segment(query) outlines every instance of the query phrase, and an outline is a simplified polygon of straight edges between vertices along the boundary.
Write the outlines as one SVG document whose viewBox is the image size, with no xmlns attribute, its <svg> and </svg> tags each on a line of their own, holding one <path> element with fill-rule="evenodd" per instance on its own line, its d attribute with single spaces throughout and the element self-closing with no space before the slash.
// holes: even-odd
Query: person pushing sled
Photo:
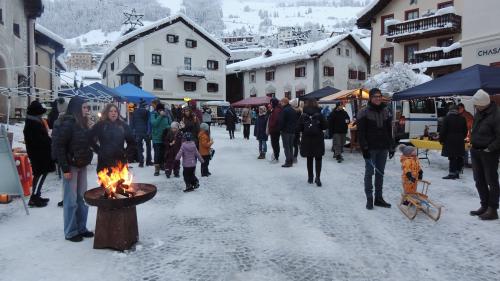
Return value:
<svg viewBox="0 0 500 281">
<path fill-rule="evenodd" d="M 415 147 L 402 145 L 398 147 L 402 153 L 401 158 L 403 191 L 400 203 L 398 206 L 401 211 L 412 221 L 420 211 L 424 213 L 435 221 L 439 220 L 441 213 L 442 206 L 436 204 L 430 200 L 427 194 L 430 182 L 423 180 L 423 172 L 419 163 Z M 421 192 L 417 190 L 419 183 L 422 187 Z"/>
</svg>

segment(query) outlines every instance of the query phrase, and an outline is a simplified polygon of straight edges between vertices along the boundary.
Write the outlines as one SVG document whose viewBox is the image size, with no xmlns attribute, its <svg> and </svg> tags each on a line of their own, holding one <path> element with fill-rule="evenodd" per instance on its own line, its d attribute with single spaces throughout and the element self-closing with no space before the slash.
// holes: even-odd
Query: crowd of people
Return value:
<svg viewBox="0 0 500 281">
<path fill-rule="evenodd" d="M 94 124 L 89 117 L 90 106 L 81 97 L 73 97 L 68 103 L 63 99 L 56 100 L 48 120 L 42 118 L 47 111 L 37 100 L 33 101 L 28 108 L 24 131 L 26 148 L 33 170 L 33 184 L 29 205 L 33 207 L 44 207 L 50 199 L 42 197 L 42 187 L 48 173 L 58 170 L 63 178 L 63 199 L 59 204 L 64 209 L 64 233 L 67 240 L 77 242 L 86 237 L 93 237 L 93 233 L 86 228 L 88 208 L 84 202 L 83 195 L 87 188 L 87 168 L 96 152 L 98 171 L 125 163 L 138 162 L 140 167 L 154 165 L 154 177 L 164 172 L 167 178 L 180 177 L 181 159 L 185 186 L 184 192 L 192 191 L 199 187 L 199 181 L 195 174 L 197 161 L 201 163 L 201 177 L 210 177 L 209 164 L 214 152 L 212 146 L 214 142 L 210 135 L 211 111 L 207 108 L 199 111 L 194 100 L 183 108 L 177 106 L 167 107 L 157 99 L 149 107 L 143 100 L 130 116 L 128 123 L 121 119 L 117 105 L 108 104 L 103 111 L 100 120 Z M 251 120 L 255 123 L 254 134 L 258 142 L 258 159 L 266 159 L 267 141 L 271 141 L 272 163 L 279 163 L 281 137 L 285 159 L 283 169 L 295 165 L 299 153 L 307 162 L 307 183 L 322 186 L 321 178 L 322 160 L 325 154 L 325 131 L 333 137 L 334 158 L 341 163 L 350 117 L 339 102 L 333 111 L 322 110 L 315 99 L 309 99 L 299 106 L 299 101 L 273 98 L 267 106 L 260 106 L 255 117 L 250 108 L 242 110 L 243 137 L 249 140 Z M 465 144 L 470 142 L 470 153 L 474 179 L 480 198 L 480 208 L 469 213 L 484 220 L 498 219 L 499 196 L 498 167 L 500 152 L 500 112 L 486 91 L 480 90 L 471 98 L 476 110 L 475 117 L 465 110 L 463 104 L 450 105 L 440 128 L 440 141 L 443 145 L 442 154 L 449 158 L 449 175 L 442 179 L 457 179 L 464 167 L 469 154 Z M 375 206 L 387 208 L 392 206 L 383 199 L 383 184 L 386 161 L 394 157 L 396 144 L 393 134 L 393 118 L 380 90 L 375 88 L 370 90 L 367 106 L 360 110 L 356 117 L 358 141 L 365 163 L 364 188 L 367 201 L 366 208 L 370 210 Z M 400 148 L 402 154 L 403 184 L 405 192 L 414 192 L 416 182 L 422 178 L 423 173 L 414 148 L 405 146 Z M 230 107 L 225 114 L 226 127 L 232 140 L 239 117 L 234 108 Z"/>
<path fill-rule="evenodd" d="M 154 165 L 154 176 L 159 176 L 161 171 L 165 172 L 166 177 L 170 178 L 173 172 L 174 177 L 179 177 L 180 169 L 180 162 L 182 158 L 183 176 L 186 187 L 184 192 L 192 191 L 200 186 L 195 174 L 196 162 L 200 161 L 202 165 L 201 173 L 204 178 L 211 175 L 208 167 L 213 151 L 211 147 L 214 143 L 210 135 L 210 120 L 204 113 L 210 113 L 206 108 L 203 113 L 197 109 L 195 100 L 183 108 L 176 106 L 168 108 L 158 100 L 153 101 L 149 110 L 145 101 L 141 101 L 132 114 L 128 123 L 120 119 L 119 108 L 114 104 L 106 105 L 99 120 L 94 124 L 90 117 L 90 107 L 82 97 L 72 97 L 68 104 L 64 99 L 57 99 L 53 104 L 53 109 L 47 121 L 42 117 L 47 111 L 37 99 L 31 103 L 28 109 L 25 123 L 24 134 L 27 152 L 32 166 L 34 177 L 31 196 L 28 204 L 32 207 L 45 207 L 50 199 L 41 197 L 42 187 L 48 173 L 59 170 L 63 180 L 63 200 L 57 204 L 63 207 L 64 219 L 64 234 L 66 239 L 74 243 L 95 235 L 86 228 L 88 208 L 84 201 L 84 193 L 87 189 L 87 168 L 93 158 L 94 153 L 97 154 L 97 172 L 124 164 L 138 162 L 140 168 Z M 147 148 L 144 158 L 144 144 Z M 204 119 L 209 123 L 200 123 Z"/>
</svg>

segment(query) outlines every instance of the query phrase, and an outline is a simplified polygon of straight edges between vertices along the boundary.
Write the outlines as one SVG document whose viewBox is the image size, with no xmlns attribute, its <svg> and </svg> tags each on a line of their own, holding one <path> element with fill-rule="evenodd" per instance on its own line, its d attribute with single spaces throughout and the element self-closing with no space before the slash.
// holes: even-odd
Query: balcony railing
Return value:
<svg viewBox="0 0 500 281">
<path fill-rule="evenodd" d="M 411 20 L 397 24 L 389 25 L 386 40 L 392 42 L 402 42 L 419 39 L 432 37 L 461 32 L 461 16 L 451 13 L 448 14 L 440 15 Z"/>
<path fill-rule="evenodd" d="M 186 77 L 201 78 L 205 78 L 207 69 L 205 68 L 195 68 L 183 66 L 179 66 L 181 67 L 177 67 L 177 76 L 180 77 Z"/>
<path fill-rule="evenodd" d="M 444 59 L 448 59 L 462 57 L 462 50 L 463 49 L 459 48 L 446 53 L 441 50 L 439 51 L 435 51 L 423 53 L 416 54 L 415 57 L 415 62 L 410 62 L 413 63 L 419 63 L 427 61 L 436 61 Z"/>
</svg>

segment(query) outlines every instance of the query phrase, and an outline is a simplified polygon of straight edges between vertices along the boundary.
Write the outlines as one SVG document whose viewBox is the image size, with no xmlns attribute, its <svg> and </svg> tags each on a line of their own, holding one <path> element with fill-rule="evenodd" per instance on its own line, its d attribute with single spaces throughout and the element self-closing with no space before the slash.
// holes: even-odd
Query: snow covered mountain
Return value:
<svg viewBox="0 0 500 281">
<path fill-rule="evenodd" d="M 144 23 L 147 24 L 180 11 L 190 16 L 190 12 L 195 15 L 195 21 L 217 36 L 244 35 L 266 35 L 275 34 L 280 26 L 296 26 L 308 28 L 322 28 L 327 31 L 341 30 L 345 28 L 352 28 L 355 24 L 356 14 L 368 4 L 371 0 L 280 0 L 276 1 L 260 0 L 110 0 L 90 0 L 83 2 L 75 0 L 44 0 L 46 7 L 45 12 L 40 21 L 43 25 L 66 38 L 71 38 L 69 49 L 79 49 L 83 46 L 98 46 L 107 41 L 111 42 L 117 39 L 124 30 L 122 23 L 125 19 L 121 12 L 134 8 L 140 13 L 145 13 Z M 222 11 L 222 19 L 213 17 L 215 9 Z M 78 24 L 66 24 L 74 18 L 78 18 Z M 189 6 L 195 6 L 197 11 L 190 11 Z M 60 19 L 64 19 L 65 25 Z"/>
</svg>

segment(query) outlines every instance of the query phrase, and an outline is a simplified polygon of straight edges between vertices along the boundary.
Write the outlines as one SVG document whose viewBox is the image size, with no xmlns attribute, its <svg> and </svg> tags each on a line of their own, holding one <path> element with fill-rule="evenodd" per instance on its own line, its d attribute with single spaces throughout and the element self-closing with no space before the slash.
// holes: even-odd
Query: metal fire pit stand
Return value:
<svg viewBox="0 0 500 281">
<path fill-rule="evenodd" d="M 85 193 L 84 197 L 87 204 L 98 207 L 96 222 L 94 242 L 94 249 L 112 248 L 121 251 L 130 249 L 138 240 L 139 236 L 136 209 L 136 205 L 143 203 L 153 198 L 156 193 L 156 186 L 148 184 L 135 183 L 131 185 L 136 191 L 143 192 L 143 194 L 128 198 L 118 199 L 106 199 L 104 196 L 104 189 L 100 187 L 89 190 Z"/>
</svg>

